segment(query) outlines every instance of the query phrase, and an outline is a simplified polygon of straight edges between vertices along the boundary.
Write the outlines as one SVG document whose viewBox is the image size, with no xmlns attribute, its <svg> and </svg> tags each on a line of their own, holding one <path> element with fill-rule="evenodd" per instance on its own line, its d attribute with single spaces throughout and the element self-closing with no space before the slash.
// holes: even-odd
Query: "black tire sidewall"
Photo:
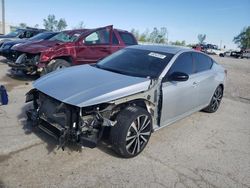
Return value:
<svg viewBox="0 0 250 188">
<path fill-rule="evenodd" d="M 218 86 L 215 90 L 215 92 L 214 92 L 211 100 L 209 104 L 210 105 L 206 107 L 203 111 L 210 113 L 214 113 L 215 112 L 219 109 L 221 101 L 220 102 L 217 109 L 215 110 L 213 110 L 212 105 L 213 98 L 218 89 L 220 89 L 222 93 L 222 97 L 221 100 L 223 97 L 223 90 L 222 86 Z"/>
<path fill-rule="evenodd" d="M 136 156 L 142 152 L 146 146 L 150 138 L 151 134 L 150 134 L 146 144 L 145 142 L 143 148 L 141 148 L 140 152 L 139 152 L 134 155 L 133 155 L 127 151 L 126 146 L 126 139 L 129 128 L 133 121 L 139 116 L 143 115 L 147 115 L 150 119 L 151 124 L 150 122 L 151 127 L 150 128 L 152 133 L 152 118 L 148 111 L 140 107 L 135 107 L 132 106 L 128 107 L 119 113 L 116 119 L 117 120 L 117 124 L 113 127 L 111 128 L 110 137 L 113 147 L 114 150 L 121 156 L 127 158 L 135 157 Z"/>
</svg>

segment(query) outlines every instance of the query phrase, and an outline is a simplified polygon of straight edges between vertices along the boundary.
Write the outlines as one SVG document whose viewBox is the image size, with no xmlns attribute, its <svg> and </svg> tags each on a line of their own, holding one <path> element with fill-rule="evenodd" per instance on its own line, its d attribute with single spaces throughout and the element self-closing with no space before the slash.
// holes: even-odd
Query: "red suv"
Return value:
<svg viewBox="0 0 250 188">
<path fill-rule="evenodd" d="M 23 70 L 24 72 L 29 74 L 34 73 L 45 74 L 52 71 L 66 67 L 74 65 L 84 64 L 95 63 L 100 60 L 116 51 L 129 45 L 136 45 L 137 41 L 133 35 L 127 31 L 117 29 L 113 29 L 113 26 L 108 26 L 95 29 L 89 29 L 73 30 L 65 31 L 61 32 L 48 40 L 15 46 L 11 49 L 15 50 L 16 58 L 15 62 L 9 63 L 9 66 L 16 70 Z"/>
</svg>

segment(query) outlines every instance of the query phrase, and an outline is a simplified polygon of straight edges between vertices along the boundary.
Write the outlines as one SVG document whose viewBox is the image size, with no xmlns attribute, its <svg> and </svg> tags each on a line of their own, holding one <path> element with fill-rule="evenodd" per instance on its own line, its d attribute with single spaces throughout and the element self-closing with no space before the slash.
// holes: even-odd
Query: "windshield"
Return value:
<svg viewBox="0 0 250 188">
<path fill-rule="evenodd" d="M 173 56 L 173 54 L 159 52 L 155 52 L 151 51 L 138 49 L 127 48 L 119 51 L 107 57 L 95 65 L 98 69 L 99 68 L 118 73 L 133 76 L 139 77 L 143 77 L 158 78 L 161 73 L 169 62 Z"/>
<path fill-rule="evenodd" d="M 73 42 L 77 40 L 77 38 L 81 35 L 78 33 L 70 33 L 62 32 L 49 39 L 50 41 L 54 41 L 56 40 L 62 42 Z"/>
<path fill-rule="evenodd" d="M 56 33 L 40 33 L 30 38 L 29 40 L 33 41 L 42 40 L 46 40 L 54 36 Z"/>
<path fill-rule="evenodd" d="M 6 36 L 12 37 L 16 37 L 23 32 L 21 31 L 23 30 L 16 30 L 14 31 L 13 31 L 7 34 Z"/>
</svg>

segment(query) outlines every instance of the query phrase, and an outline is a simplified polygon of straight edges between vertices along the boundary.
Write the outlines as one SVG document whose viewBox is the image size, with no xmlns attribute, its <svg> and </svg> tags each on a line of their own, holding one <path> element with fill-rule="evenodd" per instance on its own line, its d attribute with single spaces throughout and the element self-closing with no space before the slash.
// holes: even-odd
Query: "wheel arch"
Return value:
<svg viewBox="0 0 250 188">
<path fill-rule="evenodd" d="M 136 99 L 129 101 L 127 101 L 118 105 L 119 106 L 121 105 L 122 106 L 121 110 L 129 106 L 138 106 L 148 111 L 151 114 L 152 118 L 154 114 L 154 110 L 153 110 L 155 106 L 152 102 L 146 99 L 140 98 L 141 99 Z"/>
<path fill-rule="evenodd" d="M 221 82 L 218 86 L 222 88 L 223 94 L 224 92 L 224 84 L 222 83 Z"/>
<path fill-rule="evenodd" d="M 68 64 L 69 62 L 71 66 L 73 63 L 73 58 L 70 56 L 55 56 L 57 57 L 53 57 L 52 62 L 53 60 L 62 59 L 68 62 Z"/>
</svg>

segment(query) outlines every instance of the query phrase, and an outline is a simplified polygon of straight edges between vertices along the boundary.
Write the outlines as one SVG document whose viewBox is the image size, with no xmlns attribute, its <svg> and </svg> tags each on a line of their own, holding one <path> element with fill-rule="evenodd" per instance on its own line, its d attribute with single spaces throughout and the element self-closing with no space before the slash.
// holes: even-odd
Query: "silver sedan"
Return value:
<svg viewBox="0 0 250 188">
<path fill-rule="evenodd" d="M 167 46 L 136 45 L 128 47 L 119 51 L 104 59 L 94 65 L 86 65 L 76 66 L 57 71 L 40 78 L 33 84 L 34 88 L 27 94 L 26 102 L 33 101 L 34 108 L 27 112 L 28 118 L 35 125 L 59 140 L 59 146 L 64 148 L 69 140 L 77 144 L 94 148 L 105 135 L 109 137 L 109 142 L 117 153 L 123 157 L 127 158 L 136 156 L 144 149 L 148 142 L 152 132 L 168 125 L 193 113 L 201 110 L 211 113 L 216 112 L 219 107 L 223 94 L 225 84 L 226 70 L 207 55 L 190 49 Z"/>
</svg>

